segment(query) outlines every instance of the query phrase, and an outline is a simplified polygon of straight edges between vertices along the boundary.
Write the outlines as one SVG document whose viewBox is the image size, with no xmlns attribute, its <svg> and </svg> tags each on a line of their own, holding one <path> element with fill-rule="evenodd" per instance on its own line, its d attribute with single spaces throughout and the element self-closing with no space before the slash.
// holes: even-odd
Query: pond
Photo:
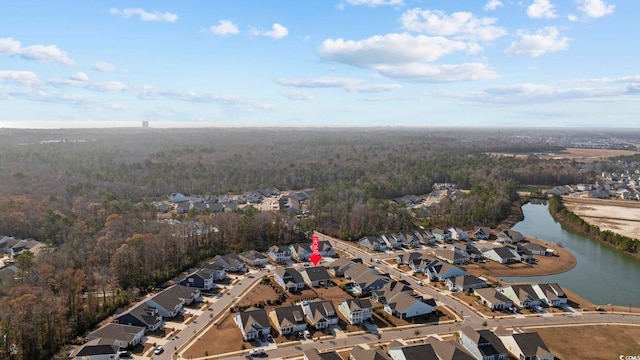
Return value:
<svg viewBox="0 0 640 360">
<path fill-rule="evenodd" d="M 546 276 L 520 277 L 504 277 L 504 281 L 513 282 L 525 281 L 532 282 L 556 282 L 562 286 L 576 293 L 594 304 L 614 304 L 618 305 L 640 307 L 640 260 L 597 241 L 564 229 L 549 213 L 547 201 L 539 201 L 526 204 L 522 208 L 525 219 L 517 224 L 512 228 L 526 236 L 535 237 L 551 243 L 559 243 L 574 254 L 577 260 L 577 266 L 564 273 Z"/>
</svg>

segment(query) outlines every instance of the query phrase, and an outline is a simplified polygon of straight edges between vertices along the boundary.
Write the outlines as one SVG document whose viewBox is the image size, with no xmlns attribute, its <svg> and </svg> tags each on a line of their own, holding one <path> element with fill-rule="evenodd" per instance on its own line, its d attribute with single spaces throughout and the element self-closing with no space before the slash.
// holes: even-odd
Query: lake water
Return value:
<svg viewBox="0 0 640 360">
<path fill-rule="evenodd" d="M 560 285 L 576 293 L 595 304 L 614 304 L 618 305 L 640 307 L 640 260 L 608 246 L 598 241 L 567 231 L 557 222 L 550 215 L 546 201 L 535 203 L 529 203 L 523 206 L 524 220 L 516 224 L 512 229 L 520 232 L 526 236 L 535 237 L 550 243 L 556 243 L 561 242 L 563 247 L 573 253 L 577 260 L 577 265 L 571 270 L 557 275 L 525 277 L 504 277 L 504 281 L 513 282 L 523 281 L 534 282 L 556 282 Z"/>
</svg>

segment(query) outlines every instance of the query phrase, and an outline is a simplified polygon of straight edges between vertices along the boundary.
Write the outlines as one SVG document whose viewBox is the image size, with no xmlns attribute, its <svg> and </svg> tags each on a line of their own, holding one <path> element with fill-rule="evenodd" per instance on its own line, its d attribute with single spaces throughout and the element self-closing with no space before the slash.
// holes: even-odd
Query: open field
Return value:
<svg viewBox="0 0 640 360">
<path fill-rule="evenodd" d="M 535 155 L 542 159 L 574 159 L 581 162 L 592 162 L 605 160 L 612 157 L 621 156 L 627 156 L 637 154 L 639 152 L 627 150 L 605 149 L 572 148 L 567 148 L 566 150 L 555 153 L 540 153 Z M 500 153 L 490 153 L 491 155 L 515 157 L 517 158 L 524 159 L 531 155 L 530 154 Z"/>
<path fill-rule="evenodd" d="M 563 201 L 566 207 L 580 217 L 590 224 L 596 225 L 602 230 L 608 230 L 631 238 L 640 239 L 640 202 L 629 200 L 611 200 L 564 197 Z"/>
<path fill-rule="evenodd" d="M 604 324 L 600 325 L 575 326 L 567 327 L 549 327 L 533 329 L 538 332 L 552 353 L 558 358 L 562 360 L 577 359 L 619 359 L 621 355 L 638 355 L 638 349 L 640 349 L 640 327 L 636 326 L 610 325 Z M 585 341 L 588 341 L 589 346 L 585 346 Z"/>
</svg>

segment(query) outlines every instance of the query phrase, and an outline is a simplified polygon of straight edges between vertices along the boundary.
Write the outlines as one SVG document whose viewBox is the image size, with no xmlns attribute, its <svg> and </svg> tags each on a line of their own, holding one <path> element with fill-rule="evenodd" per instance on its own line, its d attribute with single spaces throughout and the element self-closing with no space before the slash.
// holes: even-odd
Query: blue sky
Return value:
<svg viewBox="0 0 640 360">
<path fill-rule="evenodd" d="M 146 119 L 152 127 L 305 126 L 558 126 L 637 127 L 640 93 L 640 59 L 636 36 L 640 33 L 640 2 L 615 0 L 349 0 L 295 1 L 291 0 L 87 1 L 74 0 L 48 1 L 8 1 L 0 14 L 0 127 L 83 127 L 138 126 Z"/>
</svg>

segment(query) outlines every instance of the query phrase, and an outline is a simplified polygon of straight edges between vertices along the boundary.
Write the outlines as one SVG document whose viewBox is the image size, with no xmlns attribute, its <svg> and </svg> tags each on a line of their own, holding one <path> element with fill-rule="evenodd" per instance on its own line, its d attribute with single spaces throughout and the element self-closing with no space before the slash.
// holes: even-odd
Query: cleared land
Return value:
<svg viewBox="0 0 640 360">
<path fill-rule="evenodd" d="M 612 157 L 621 156 L 626 156 L 638 154 L 639 152 L 627 150 L 605 149 L 572 148 L 567 148 L 566 150 L 555 153 L 540 153 L 535 155 L 542 159 L 575 159 L 576 161 L 587 162 L 601 161 Z M 531 154 L 499 153 L 489 153 L 492 155 L 514 157 L 524 159 L 526 158 Z"/>
<path fill-rule="evenodd" d="M 640 327 L 636 326 L 610 325 L 597 325 L 544 328 L 532 329 L 538 332 L 548 347 L 558 359 L 619 359 L 621 355 L 638 355 L 638 349 L 640 349 Z M 588 347 L 584 344 L 588 340 Z"/>
<path fill-rule="evenodd" d="M 566 207 L 580 217 L 590 224 L 596 225 L 602 230 L 608 230 L 631 238 L 640 239 L 640 202 L 629 200 L 614 200 L 592 199 L 569 197 L 564 197 L 563 200 Z"/>
</svg>

